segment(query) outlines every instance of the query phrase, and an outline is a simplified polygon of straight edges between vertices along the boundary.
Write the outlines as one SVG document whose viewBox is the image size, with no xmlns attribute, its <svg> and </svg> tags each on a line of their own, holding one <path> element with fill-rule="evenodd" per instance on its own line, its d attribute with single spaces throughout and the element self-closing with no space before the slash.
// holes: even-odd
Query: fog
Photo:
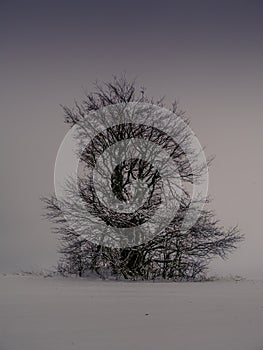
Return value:
<svg viewBox="0 0 263 350">
<path fill-rule="evenodd" d="M 127 70 L 127 76 L 145 86 L 148 94 L 156 97 L 165 96 L 168 104 L 175 96 L 191 120 L 191 125 L 202 145 L 206 146 L 206 155 L 216 155 L 210 171 L 209 193 L 213 199 L 212 206 L 223 225 L 229 226 L 237 224 L 245 235 L 245 243 L 226 261 L 216 260 L 211 267 L 211 274 L 238 274 L 254 278 L 263 278 L 261 201 L 263 162 L 263 129 L 262 106 L 263 79 L 262 16 L 263 4 L 257 1 L 221 2 L 214 1 L 198 3 L 191 1 L 184 3 L 178 1 L 147 4 L 135 1 L 128 3 L 118 1 L 99 3 L 87 1 L 69 2 L 49 2 L 13 1 L 0 3 L 1 48 L 0 69 L 0 107 L 1 111 L 0 146 L 1 167 L 0 186 L 0 271 L 5 272 L 33 269 L 49 268 L 55 265 L 57 260 L 57 239 L 51 232 L 50 224 L 42 218 L 43 210 L 39 197 L 53 192 L 53 174 L 56 155 L 61 142 L 68 129 L 64 123 L 60 104 L 72 106 L 75 99 L 81 100 L 85 90 L 90 91 L 95 80 L 106 81 L 114 75 Z"/>
</svg>

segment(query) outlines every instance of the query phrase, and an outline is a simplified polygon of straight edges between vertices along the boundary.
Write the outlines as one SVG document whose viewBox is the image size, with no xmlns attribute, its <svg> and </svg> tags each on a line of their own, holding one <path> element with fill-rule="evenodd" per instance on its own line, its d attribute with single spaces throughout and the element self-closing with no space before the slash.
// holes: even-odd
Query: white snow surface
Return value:
<svg viewBox="0 0 263 350">
<path fill-rule="evenodd" d="M 193 283 L 121 282 L 54 277 L 46 278 L 35 276 L 24 276 L 0 275 L 0 350 L 167 350 L 263 350 L 263 281 L 231 281 L 197 282 Z"/>
</svg>

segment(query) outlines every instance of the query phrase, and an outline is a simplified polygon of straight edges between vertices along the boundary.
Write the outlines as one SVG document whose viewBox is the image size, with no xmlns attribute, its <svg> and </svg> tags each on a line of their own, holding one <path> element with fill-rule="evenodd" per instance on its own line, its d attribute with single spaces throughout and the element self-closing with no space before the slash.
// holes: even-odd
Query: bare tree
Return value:
<svg viewBox="0 0 263 350">
<path fill-rule="evenodd" d="M 95 83 L 95 92 L 86 94 L 84 101 L 75 104 L 75 108 L 64 107 L 65 121 L 70 127 L 77 126 L 79 146 L 80 169 L 78 175 L 78 184 L 67 181 L 67 190 L 70 200 L 53 197 L 43 199 L 46 205 L 48 219 L 55 223 L 55 232 L 59 235 L 61 243 L 60 251 L 61 255 L 59 266 L 60 270 L 69 274 L 73 273 L 83 276 L 93 270 L 103 278 L 110 275 L 127 279 L 154 279 L 158 278 L 176 280 L 195 279 L 203 276 L 211 259 L 217 256 L 225 259 L 243 238 L 237 227 L 226 229 L 220 226 L 213 213 L 202 207 L 191 207 L 191 197 L 189 187 L 201 178 L 206 166 L 197 162 L 198 152 L 191 147 L 190 139 L 191 135 L 188 128 L 189 121 L 180 109 L 175 101 L 170 108 L 171 114 L 179 117 L 184 123 L 176 125 L 177 143 L 166 133 L 145 123 L 131 123 L 127 120 L 110 127 L 105 126 L 104 130 L 98 133 L 87 146 L 81 147 L 87 133 L 95 127 L 87 117 L 88 114 L 108 106 L 125 105 L 142 101 L 145 105 L 164 107 L 163 98 L 156 101 L 147 97 L 144 89 L 138 89 L 133 81 L 129 82 L 123 74 L 121 77 L 114 77 L 112 82 L 101 85 Z M 92 222 L 82 222 L 86 219 L 85 210 L 106 223 L 107 227 L 124 227 L 137 228 L 155 215 L 162 201 L 163 177 L 170 178 L 170 170 L 163 175 L 151 162 L 154 151 L 150 151 L 151 155 L 140 158 L 128 156 L 125 160 L 119 162 L 119 151 L 114 150 L 110 155 L 110 164 L 105 158 L 100 175 L 105 178 L 104 170 L 111 171 L 110 184 L 113 193 L 119 202 L 126 204 L 133 201 L 136 205 L 145 189 L 137 186 L 135 191 L 130 190 L 132 181 L 143 181 L 146 185 L 147 192 L 144 203 L 132 213 L 123 212 L 107 207 L 97 195 L 93 180 L 93 173 L 99 156 L 117 142 L 134 139 L 139 140 L 147 139 L 152 144 L 157 144 L 165 150 L 175 163 L 181 179 L 178 207 L 176 214 L 165 228 L 146 240 L 141 240 L 138 235 L 133 235 L 128 245 L 116 247 L 108 243 L 110 238 L 100 235 L 97 241 L 95 237 L 97 233 L 96 228 Z M 187 230 L 183 229 L 185 214 L 191 210 L 198 214 L 198 219 Z M 137 141 L 136 146 L 140 148 L 140 154 L 146 155 L 145 142 L 142 147 Z M 86 237 L 77 229 L 84 226 L 89 235 Z M 84 205 L 80 210 L 79 203 L 80 198 Z M 101 182 L 98 187 L 103 188 L 105 182 Z M 204 198 L 199 198 L 199 202 L 208 201 Z M 167 118 L 167 128 L 171 127 Z M 119 238 L 113 235 L 112 240 Z"/>
</svg>

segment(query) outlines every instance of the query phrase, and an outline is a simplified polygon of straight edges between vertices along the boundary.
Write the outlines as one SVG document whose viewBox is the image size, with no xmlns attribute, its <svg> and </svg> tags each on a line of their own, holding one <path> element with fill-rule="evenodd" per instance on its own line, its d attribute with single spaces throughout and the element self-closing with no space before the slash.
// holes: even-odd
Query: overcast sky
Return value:
<svg viewBox="0 0 263 350">
<path fill-rule="evenodd" d="M 0 135 L 0 271 L 9 272 L 18 270 L 47 268 L 57 263 L 56 238 L 51 232 L 49 223 L 40 218 L 43 212 L 39 197 L 53 192 L 53 171 L 57 150 L 68 128 L 64 125 L 60 104 L 72 106 L 74 101 L 82 98 L 84 89 L 90 91 L 95 80 L 108 80 L 114 75 L 126 70 L 129 78 L 137 77 L 138 83 L 147 87 L 148 94 L 158 97 L 166 95 L 168 102 L 176 97 L 192 121 L 191 125 L 208 155 L 216 155 L 210 174 L 209 192 L 214 199 L 212 206 L 225 226 L 238 224 L 246 237 L 245 243 L 225 262 L 215 261 L 211 272 L 221 274 L 235 274 L 263 278 L 263 256 L 262 252 L 263 236 L 262 224 L 263 122 L 262 108 L 263 92 L 263 1 L 257 1 L 83 1 L 1 1 L 0 5 L 0 113 L 1 118 Z"/>
</svg>

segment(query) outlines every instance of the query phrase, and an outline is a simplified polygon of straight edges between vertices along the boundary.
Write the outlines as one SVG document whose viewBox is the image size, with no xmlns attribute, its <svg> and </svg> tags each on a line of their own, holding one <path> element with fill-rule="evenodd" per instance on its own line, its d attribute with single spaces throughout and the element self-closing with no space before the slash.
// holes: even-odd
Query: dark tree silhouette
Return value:
<svg viewBox="0 0 263 350">
<path fill-rule="evenodd" d="M 61 241 L 60 250 L 61 258 L 58 265 L 59 271 L 64 274 L 76 274 L 83 277 L 93 270 L 103 278 L 111 276 L 128 279 L 158 279 L 183 280 L 200 278 L 204 276 L 210 260 L 218 256 L 224 259 L 233 251 L 242 240 L 243 236 L 237 227 L 226 229 L 220 226 L 213 212 L 205 208 L 191 207 L 191 201 L 188 186 L 194 184 L 195 179 L 201 178 L 207 164 L 198 164 L 194 161 L 198 155 L 189 145 L 189 133 L 187 128 L 178 128 L 177 132 L 183 145 L 184 149 L 166 134 L 148 126 L 140 124 L 132 126 L 128 123 L 123 123 L 114 127 L 107 128 L 96 136 L 79 155 L 82 170 L 79 174 L 77 187 L 69 181 L 67 185 L 73 203 L 66 200 L 59 200 L 54 196 L 43 198 L 47 210 L 46 217 L 56 225 L 54 229 Z M 90 169 L 95 167 L 97 157 L 117 141 L 133 138 L 137 139 L 144 138 L 158 144 L 167 151 L 176 163 L 183 181 L 181 189 L 183 193 L 179 200 L 179 207 L 175 216 L 167 227 L 149 240 L 137 243 L 135 239 L 131 246 L 117 248 L 94 242 L 86 238 L 70 226 L 64 215 L 65 207 L 74 223 L 74 228 L 82 224 L 78 211 L 77 201 L 80 197 L 84 202 L 87 210 L 100 218 L 108 225 L 119 227 L 129 227 L 138 226 L 154 215 L 161 201 L 162 177 L 159 172 L 151 163 L 146 160 L 135 158 L 125 160 L 115 167 L 111 177 L 111 190 L 120 202 L 127 203 L 132 199 L 136 201 L 136 193 L 132 193 L 129 186 L 132 180 L 143 180 L 147 183 L 148 193 L 146 204 L 141 207 L 132 215 L 115 211 L 102 205 L 96 194 L 91 179 Z M 137 88 L 134 81 L 129 82 L 124 75 L 120 77 L 114 77 L 112 82 L 101 85 L 95 83 L 95 91 L 86 95 L 82 103 L 76 103 L 74 108 L 63 107 L 65 115 L 65 122 L 71 127 L 79 125 L 79 139 L 83 137 L 87 129 L 92 129 L 93 125 L 89 124 L 86 119 L 87 113 L 99 110 L 103 107 L 119 104 L 126 104 L 130 102 L 142 102 L 163 107 L 165 99 L 155 100 L 147 97 L 144 88 Z M 190 210 L 199 210 L 198 220 L 186 231 L 182 230 L 182 225 L 185 213 Z M 169 110 L 181 118 L 188 127 L 189 121 L 179 107 L 175 101 Z M 209 202 L 204 198 L 199 198 L 200 202 Z M 186 158 L 185 150 L 188 146 L 188 153 Z"/>
</svg>

